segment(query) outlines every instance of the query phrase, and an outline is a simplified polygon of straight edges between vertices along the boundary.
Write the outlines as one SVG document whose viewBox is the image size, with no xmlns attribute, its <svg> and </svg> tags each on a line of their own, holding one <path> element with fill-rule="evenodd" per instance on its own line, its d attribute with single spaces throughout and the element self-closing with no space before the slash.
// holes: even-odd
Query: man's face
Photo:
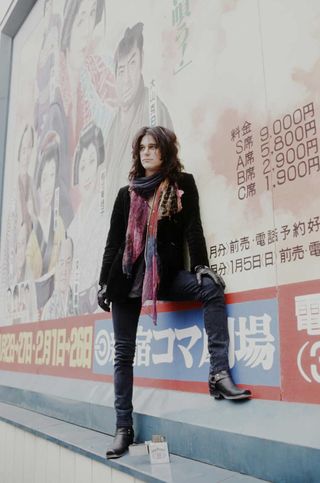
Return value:
<svg viewBox="0 0 320 483">
<path fill-rule="evenodd" d="M 162 164 L 161 153 L 159 148 L 154 138 L 150 134 L 146 134 L 141 140 L 140 145 L 140 160 L 142 165 L 145 170 L 145 175 L 150 176 L 160 171 Z"/>
<path fill-rule="evenodd" d="M 96 0 L 82 0 L 79 10 L 74 20 L 70 33 L 69 56 L 70 62 L 73 68 L 80 68 L 86 56 L 89 47 L 92 34 L 95 26 L 96 10 Z"/>
<path fill-rule="evenodd" d="M 142 61 L 140 52 L 137 46 L 134 46 L 132 50 L 126 55 L 120 58 L 119 58 L 116 75 L 116 84 L 121 107 L 125 109 L 129 108 L 134 100 L 139 87 L 141 76 Z"/>
</svg>

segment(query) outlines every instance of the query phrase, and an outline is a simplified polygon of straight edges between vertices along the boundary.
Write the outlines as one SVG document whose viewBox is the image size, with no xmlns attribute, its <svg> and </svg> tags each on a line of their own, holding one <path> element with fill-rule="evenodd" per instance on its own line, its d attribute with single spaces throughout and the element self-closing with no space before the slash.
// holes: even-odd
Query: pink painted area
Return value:
<svg viewBox="0 0 320 483">
<path fill-rule="evenodd" d="M 319 294 L 320 300 L 320 280 L 314 281 L 287 285 L 279 287 L 279 299 L 280 341 L 281 372 L 282 374 L 282 399 L 288 401 L 316 403 L 320 404 L 320 321 L 319 326 L 318 333 L 309 333 L 307 329 L 301 330 L 297 330 L 297 319 L 295 311 L 295 297 L 300 296 L 314 294 Z M 313 330 L 317 332 L 317 328 Z"/>
</svg>

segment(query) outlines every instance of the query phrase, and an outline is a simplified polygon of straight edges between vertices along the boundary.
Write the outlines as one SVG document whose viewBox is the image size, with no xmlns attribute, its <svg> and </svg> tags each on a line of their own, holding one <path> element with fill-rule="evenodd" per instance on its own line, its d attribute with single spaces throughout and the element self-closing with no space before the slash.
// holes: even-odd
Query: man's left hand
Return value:
<svg viewBox="0 0 320 483">
<path fill-rule="evenodd" d="M 210 268 L 204 265 L 199 265 L 195 267 L 195 271 L 197 279 L 198 284 L 201 285 L 203 276 L 207 276 L 211 278 L 215 283 L 225 289 L 226 286 L 222 276 L 221 276 L 215 272 Z"/>
</svg>

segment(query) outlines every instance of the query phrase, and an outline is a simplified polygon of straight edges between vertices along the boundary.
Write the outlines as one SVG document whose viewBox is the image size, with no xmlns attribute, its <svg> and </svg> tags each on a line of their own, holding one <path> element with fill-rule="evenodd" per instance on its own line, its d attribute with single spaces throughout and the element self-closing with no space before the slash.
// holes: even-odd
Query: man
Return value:
<svg viewBox="0 0 320 483">
<path fill-rule="evenodd" d="M 116 458 L 122 455 L 133 441 L 132 415 L 133 363 L 135 352 L 137 326 L 142 304 L 147 301 L 153 301 L 146 309 L 151 310 L 152 318 L 156 322 L 156 300 L 199 300 L 202 304 L 210 358 L 209 393 L 217 399 L 223 398 L 237 400 L 250 398 L 250 391 L 240 389 L 233 383 L 229 370 L 228 351 L 229 339 L 224 297 L 224 284 L 222 279 L 208 267 L 209 263 L 199 210 L 199 198 L 193 175 L 182 172 L 183 167 L 178 156 L 178 143 L 174 132 L 160 126 L 140 128 L 133 142 L 133 164 L 129 175 L 130 185 L 121 188 L 115 202 L 100 275 L 100 290 L 98 294 L 98 304 L 109 312 L 111 299 L 115 344 L 114 384 L 117 431 L 113 445 L 107 452 L 107 458 Z M 191 272 L 184 268 L 184 247 L 186 241 L 189 249 Z"/>
<path fill-rule="evenodd" d="M 138 23 L 131 28 L 128 27 L 116 50 L 114 59 L 115 67 L 116 86 L 119 102 L 119 106 L 113 121 L 107 138 L 106 149 L 106 157 L 108 169 L 106 192 L 107 200 L 113 202 L 118 189 L 126 181 L 131 159 L 131 142 L 138 129 L 145 125 L 153 125 L 152 114 L 157 124 L 173 129 L 172 121 L 166 106 L 157 96 L 153 99 L 149 88 L 144 85 L 142 70 L 144 57 L 143 50 L 143 23 Z"/>
</svg>

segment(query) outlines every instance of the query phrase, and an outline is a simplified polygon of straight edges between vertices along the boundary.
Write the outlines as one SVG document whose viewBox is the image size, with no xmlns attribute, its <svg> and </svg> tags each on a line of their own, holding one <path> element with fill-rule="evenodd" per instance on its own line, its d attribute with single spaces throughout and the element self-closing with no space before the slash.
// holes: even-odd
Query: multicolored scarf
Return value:
<svg viewBox="0 0 320 483">
<path fill-rule="evenodd" d="M 144 250 L 145 266 L 145 273 L 143 282 L 142 297 L 142 304 L 149 300 L 152 301 L 150 314 L 155 325 L 157 321 L 157 312 L 156 308 L 157 294 L 159 282 L 157 243 L 157 236 L 158 220 L 165 217 L 169 217 L 182 210 L 181 197 L 182 191 L 178 189 L 177 185 L 170 183 L 168 179 L 162 180 L 161 175 L 155 175 L 148 178 L 139 178 L 139 180 L 134 180 L 130 187 L 130 208 L 128 224 L 126 235 L 126 243 L 122 265 L 124 274 L 131 278 L 134 264 Z M 149 212 L 148 198 L 154 193 L 152 205 Z M 151 191 L 150 186 L 154 184 Z M 146 190 L 148 193 L 146 197 Z"/>
</svg>

